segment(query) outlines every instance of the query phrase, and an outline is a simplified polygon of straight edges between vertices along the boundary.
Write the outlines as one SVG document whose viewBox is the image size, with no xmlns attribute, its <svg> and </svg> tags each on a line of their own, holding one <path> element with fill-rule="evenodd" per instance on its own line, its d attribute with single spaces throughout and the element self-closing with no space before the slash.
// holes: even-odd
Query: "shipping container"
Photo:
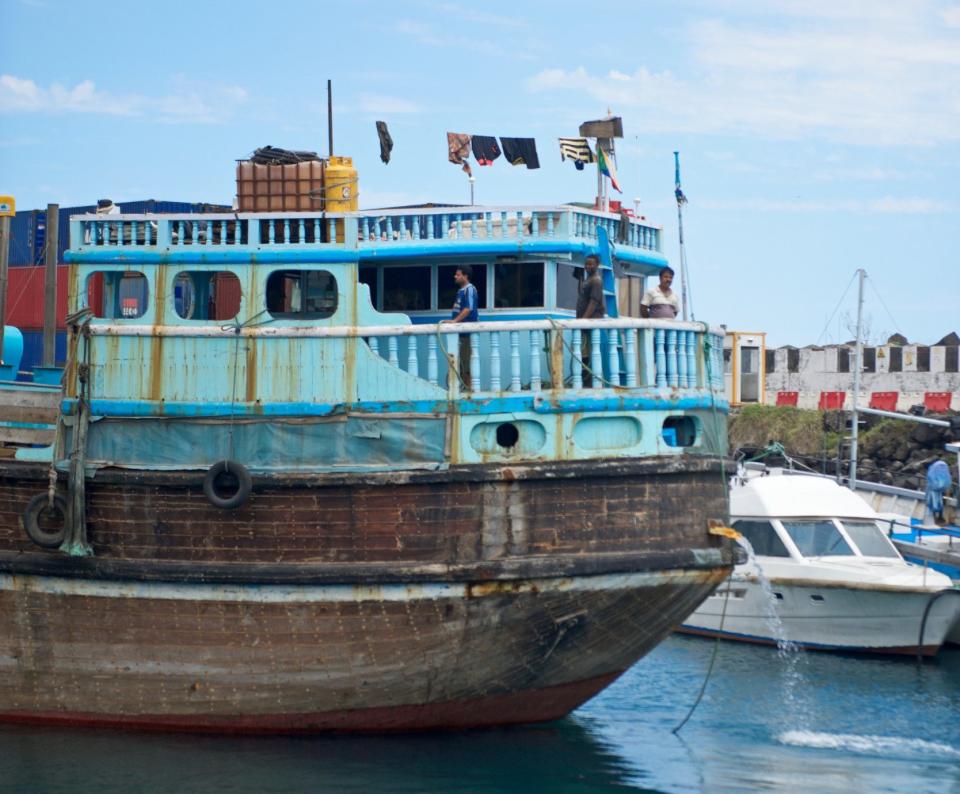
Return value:
<svg viewBox="0 0 960 794">
<path fill-rule="evenodd" d="M 42 365 L 43 357 L 43 330 L 22 331 L 24 346 L 23 355 L 20 366 L 20 371 L 32 371 L 37 366 Z M 56 335 L 55 354 L 55 362 L 57 366 L 63 366 L 66 358 L 66 332 L 58 331 Z"/>
</svg>

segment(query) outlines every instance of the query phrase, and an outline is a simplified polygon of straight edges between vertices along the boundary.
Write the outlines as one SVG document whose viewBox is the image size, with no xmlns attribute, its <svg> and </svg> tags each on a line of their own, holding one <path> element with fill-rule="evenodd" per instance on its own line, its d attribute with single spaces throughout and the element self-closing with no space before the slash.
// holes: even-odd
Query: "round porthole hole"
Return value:
<svg viewBox="0 0 960 794">
<path fill-rule="evenodd" d="M 515 446 L 519 439 L 519 432 L 516 426 L 510 422 L 498 425 L 496 433 L 496 438 L 497 444 L 501 447 L 509 449 Z"/>
</svg>

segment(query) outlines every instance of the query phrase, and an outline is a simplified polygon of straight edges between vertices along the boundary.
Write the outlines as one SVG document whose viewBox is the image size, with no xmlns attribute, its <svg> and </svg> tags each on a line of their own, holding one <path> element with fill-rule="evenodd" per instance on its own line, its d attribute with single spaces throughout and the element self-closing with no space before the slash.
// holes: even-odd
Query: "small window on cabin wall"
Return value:
<svg viewBox="0 0 960 794">
<path fill-rule="evenodd" d="M 87 280 L 87 305 L 97 318 L 110 319 L 135 319 L 141 317 L 147 310 L 149 295 L 148 279 L 141 273 L 128 271 L 119 272 L 99 271 L 90 275 Z"/>
<path fill-rule="evenodd" d="M 273 318 L 288 319 L 322 319 L 331 317 L 337 311 L 338 299 L 336 278 L 329 271 L 297 270 L 279 270 L 270 274 L 267 281 L 267 310 Z"/>
<path fill-rule="evenodd" d="M 431 310 L 431 268 L 427 266 L 415 266 L 413 267 L 384 267 L 383 272 L 383 285 L 382 310 L 405 312 Z"/>
<path fill-rule="evenodd" d="M 494 278 L 494 308 L 533 307 L 544 307 L 544 262 L 500 262 L 495 265 Z"/>
<path fill-rule="evenodd" d="M 584 269 L 568 265 L 558 263 L 556 281 L 556 307 L 576 311 L 580 281 Z"/>
<path fill-rule="evenodd" d="M 437 268 L 438 274 L 438 310 L 450 309 L 454 304 L 458 288 L 454 280 L 454 276 L 459 266 L 440 266 Z M 478 290 L 478 306 L 481 310 L 487 307 L 487 290 L 486 286 L 487 276 L 487 266 L 471 264 L 472 274 L 470 281 Z"/>
<path fill-rule="evenodd" d="M 776 359 L 775 350 L 765 350 L 765 373 L 775 373 Z"/>
<path fill-rule="evenodd" d="M 727 374 L 732 374 L 732 348 L 724 348 L 723 351 L 724 373 Z"/>
<path fill-rule="evenodd" d="M 930 348 L 927 346 L 917 346 L 917 372 L 930 372 Z"/>
<path fill-rule="evenodd" d="M 182 271 L 174 278 L 174 308 L 179 317 L 190 320 L 228 320 L 233 318 L 239 313 L 241 294 L 240 282 L 236 275 L 230 272 Z"/>
<path fill-rule="evenodd" d="M 864 347 L 862 351 L 863 371 L 872 373 L 876 371 L 876 348 L 870 347 Z"/>
<path fill-rule="evenodd" d="M 359 283 L 366 284 L 369 288 L 371 304 L 376 308 L 378 304 L 377 271 L 377 267 L 359 267 Z"/>
</svg>

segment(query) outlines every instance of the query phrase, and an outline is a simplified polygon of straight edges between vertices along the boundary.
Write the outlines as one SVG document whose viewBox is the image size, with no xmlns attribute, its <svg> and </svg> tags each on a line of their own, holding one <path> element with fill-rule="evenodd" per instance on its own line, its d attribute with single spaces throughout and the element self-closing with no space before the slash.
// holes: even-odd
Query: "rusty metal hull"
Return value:
<svg viewBox="0 0 960 794">
<path fill-rule="evenodd" d="M 44 470 L 0 463 L 0 720 L 83 723 L 174 730 L 267 732 L 397 730 L 519 723 L 559 718 L 602 689 L 673 630 L 729 572 L 729 552 L 706 533 L 706 519 L 725 517 L 725 495 L 717 460 L 672 458 L 669 464 L 652 460 L 481 467 L 398 476 L 286 478 L 258 484 L 247 506 L 238 511 L 217 511 L 198 498 L 191 475 L 104 471 L 88 482 L 88 530 L 95 557 L 74 558 L 32 547 L 19 525 L 19 512 L 46 482 Z"/>
</svg>

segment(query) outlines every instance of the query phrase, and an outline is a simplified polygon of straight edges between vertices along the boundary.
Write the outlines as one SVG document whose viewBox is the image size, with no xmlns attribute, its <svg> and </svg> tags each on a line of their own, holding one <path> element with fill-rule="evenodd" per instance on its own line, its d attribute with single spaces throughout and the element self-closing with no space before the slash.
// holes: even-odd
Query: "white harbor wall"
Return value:
<svg viewBox="0 0 960 794">
<path fill-rule="evenodd" d="M 960 377 L 957 346 L 886 345 L 864 348 L 864 370 L 861 375 L 859 405 L 868 406 L 874 393 L 895 393 L 895 410 L 905 411 L 914 405 L 941 402 L 948 398 L 948 408 L 960 411 Z M 855 350 L 853 346 L 839 345 L 822 347 L 796 348 L 784 347 L 766 351 L 765 364 L 765 403 L 775 406 L 781 393 L 797 393 L 797 407 L 815 409 L 821 406 L 821 394 L 829 392 L 844 392 L 844 408 L 852 405 Z"/>
</svg>

